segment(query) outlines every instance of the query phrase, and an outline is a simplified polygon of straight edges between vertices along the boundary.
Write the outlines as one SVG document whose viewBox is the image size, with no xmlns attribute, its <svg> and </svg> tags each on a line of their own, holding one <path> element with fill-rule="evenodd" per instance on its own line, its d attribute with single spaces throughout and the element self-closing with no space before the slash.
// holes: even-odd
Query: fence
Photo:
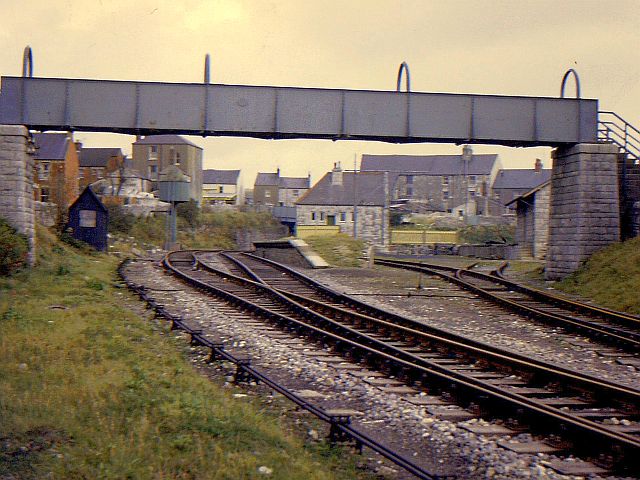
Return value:
<svg viewBox="0 0 640 480">
<path fill-rule="evenodd" d="M 458 231 L 442 231 L 420 230 L 391 230 L 391 236 L 390 243 L 393 245 L 422 245 L 445 244 L 454 245 L 458 243 Z"/>
</svg>

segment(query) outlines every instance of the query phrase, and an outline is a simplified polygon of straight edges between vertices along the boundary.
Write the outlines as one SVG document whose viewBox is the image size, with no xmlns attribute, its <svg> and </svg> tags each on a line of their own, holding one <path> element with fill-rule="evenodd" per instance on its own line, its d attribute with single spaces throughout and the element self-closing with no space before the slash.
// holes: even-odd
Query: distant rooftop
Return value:
<svg viewBox="0 0 640 480">
<path fill-rule="evenodd" d="M 279 177 L 279 171 L 274 173 L 266 172 L 268 173 L 258 173 L 256 177 L 255 186 L 277 186 L 281 188 L 292 189 L 306 189 L 310 188 L 310 177 Z"/>
<path fill-rule="evenodd" d="M 422 156 L 412 155 L 376 155 L 362 154 L 361 171 L 385 171 L 397 173 L 432 175 L 436 176 L 471 175 L 489 175 L 499 155 L 493 154 L 472 155 L 466 167 L 462 155 L 426 155 Z"/>
<path fill-rule="evenodd" d="M 155 135 L 147 136 L 142 139 L 136 141 L 133 145 L 189 145 L 201 149 L 201 147 L 186 139 L 179 135 L 169 134 L 164 135 Z"/>
<path fill-rule="evenodd" d="M 202 184 L 230 184 L 234 185 L 237 184 L 238 178 L 241 170 L 226 170 L 204 169 L 203 172 L 203 177 Z"/>
<path fill-rule="evenodd" d="M 68 143 L 71 141 L 67 133 L 37 133 L 33 135 L 36 148 L 35 158 L 42 160 L 64 160 L 67 150 Z"/>
<path fill-rule="evenodd" d="M 538 171 L 534 169 L 505 169 L 499 171 L 495 179 L 493 186 L 494 189 L 532 189 L 543 183 L 548 181 L 551 177 L 551 169 L 542 169 Z"/>
<path fill-rule="evenodd" d="M 351 172 L 342 172 L 342 185 L 332 185 L 332 172 L 328 172 L 309 190 L 295 203 L 301 205 L 332 205 L 347 206 L 356 204 L 360 206 L 384 206 L 386 201 L 384 179 L 384 172 L 362 172 L 355 174 Z"/>
<path fill-rule="evenodd" d="M 113 157 L 122 157 L 122 152 L 120 148 L 85 148 L 83 147 L 80 152 L 80 158 L 79 163 L 80 167 L 106 167 L 109 159 Z"/>
</svg>

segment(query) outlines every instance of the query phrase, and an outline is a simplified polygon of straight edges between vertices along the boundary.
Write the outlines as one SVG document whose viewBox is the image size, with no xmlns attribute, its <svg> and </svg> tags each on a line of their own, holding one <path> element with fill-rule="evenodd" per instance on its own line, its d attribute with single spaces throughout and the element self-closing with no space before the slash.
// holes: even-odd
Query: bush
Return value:
<svg viewBox="0 0 640 480">
<path fill-rule="evenodd" d="M 182 203 L 177 206 L 177 213 L 178 217 L 184 219 L 189 226 L 194 229 L 198 227 L 200 223 L 200 209 L 197 203 L 193 200 L 189 200 L 188 202 Z"/>
<path fill-rule="evenodd" d="M 474 244 L 493 243 L 505 243 L 510 244 L 514 242 L 515 227 L 508 225 L 489 225 L 485 226 L 468 226 L 460 230 L 459 233 L 460 243 Z"/>
<path fill-rule="evenodd" d="M 20 269 L 26 262 L 29 250 L 29 243 L 27 237 L 21 234 L 4 219 L 0 217 L 0 275 L 9 275 Z"/>
<path fill-rule="evenodd" d="M 109 218 L 108 229 L 109 233 L 115 233 L 130 234 L 133 227 L 136 222 L 136 217 L 132 214 L 125 212 L 121 206 L 117 205 L 110 205 L 107 206 Z"/>
</svg>

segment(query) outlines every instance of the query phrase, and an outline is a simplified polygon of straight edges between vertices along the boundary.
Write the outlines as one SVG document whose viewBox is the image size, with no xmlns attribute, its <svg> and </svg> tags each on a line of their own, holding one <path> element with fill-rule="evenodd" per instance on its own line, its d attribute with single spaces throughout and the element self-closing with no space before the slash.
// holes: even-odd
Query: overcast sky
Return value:
<svg viewBox="0 0 640 480">
<path fill-rule="evenodd" d="M 570 67 L 579 71 L 583 98 L 598 98 L 601 110 L 612 110 L 640 127 L 640 0 L 591 1 L 457 0 L 188 0 L 0 0 L 0 75 L 20 76 L 24 46 L 30 45 L 34 53 L 34 76 L 176 82 L 202 82 L 205 53 L 211 53 L 211 83 L 387 90 L 394 90 L 398 66 L 404 60 L 410 65 L 412 91 L 545 96 L 558 96 L 563 73 Z M 257 171 L 274 171 L 279 166 L 284 176 L 304 176 L 310 171 L 314 182 L 336 162 L 353 169 L 354 156 L 364 153 L 434 154 L 460 152 L 459 146 L 435 144 L 394 145 L 375 142 L 276 140 L 188 137 L 204 149 L 204 168 L 242 169 L 245 184 L 252 184 Z M 505 168 L 531 167 L 538 156 L 550 168 L 549 148 L 522 149 L 474 145 L 474 152 L 499 153 Z M 75 134 L 86 146 L 117 146 L 130 153 L 132 136 L 82 133 Z M 567 90 L 573 96 L 572 83 Z"/>
</svg>

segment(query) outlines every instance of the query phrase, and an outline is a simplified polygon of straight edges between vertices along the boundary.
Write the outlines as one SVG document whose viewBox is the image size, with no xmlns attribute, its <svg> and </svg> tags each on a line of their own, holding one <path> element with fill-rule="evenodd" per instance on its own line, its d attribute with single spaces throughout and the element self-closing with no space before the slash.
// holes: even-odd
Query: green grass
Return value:
<svg viewBox="0 0 640 480">
<path fill-rule="evenodd" d="M 363 252 L 365 245 L 364 241 L 354 239 L 348 235 L 344 234 L 339 234 L 332 236 L 314 236 L 304 239 L 312 248 L 319 255 L 332 266 L 341 267 L 358 267 L 362 263 L 359 259 Z"/>
<path fill-rule="evenodd" d="M 256 470 L 263 465 L 273 469 L 272 479 L 306 479 L 358 478 L 353 465 L 329 448 L 324 455 L 312 451 L 283 427 L 283 423 L 263 405 L 245 398 L 233 398 L 231 389 L 221 387 L 198 374 L 186 358 L 184 341 L 167 334 L 166 328 L 134 314 L 125 307 L 129 293 L 114 285 L 116 260 L 103 254 L 85 255 L 65 245 L 56 243 L 52 236 L 40 230 L 38 239 L 40 247 L 39 266 L 10 278 L 0 278 L 0 477 L 28 479 L 50 478 L 59 479 L 111 478 L 116 479 L 235 479 L 264 477 Z"/>
<path fill-rule="evenodd" d="M 591 256 L 583 267 L 557 284 L 558 289 L 592 299 L 600 305 L 620 311 L 636 314 L 640 314 L 640 238 L 635 238 L 622 243 L 609 246 Z"/>
</svg>

